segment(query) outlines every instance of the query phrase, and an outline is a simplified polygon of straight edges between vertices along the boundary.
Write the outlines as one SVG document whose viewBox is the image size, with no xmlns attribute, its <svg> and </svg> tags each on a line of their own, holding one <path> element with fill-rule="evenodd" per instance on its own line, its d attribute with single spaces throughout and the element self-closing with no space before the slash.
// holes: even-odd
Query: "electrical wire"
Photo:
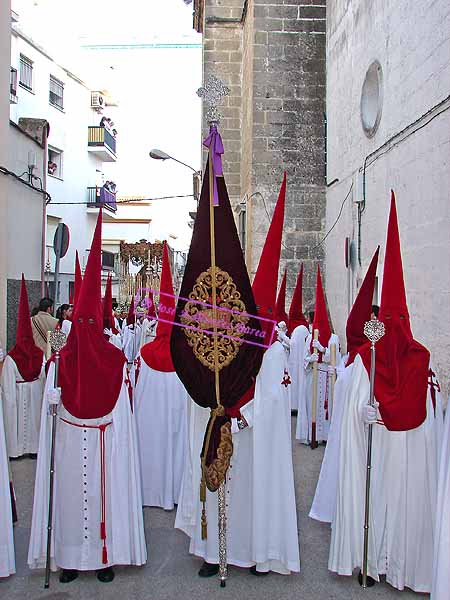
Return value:
<svg viewBox="0 0 450 600">
<path fill-rule="evenodd" d="M 29 173 L 25 172 L 19 175 L 3 166 L 0 166 L 0 172 L 4 175 L 13 177 L 17 181 L 31 189 L 37 192 L 42 194 L 45 199 L 47 203 L 51 202 L 51 198 L 50 194 L 43 189 L 42 182 L 40 178 L 36 176 L 32 176 L 33 179 L 38 179 L 40 182 L 40 188 L 34 185 L 33 184 L 22 179 L 23 175 L 29 175 Z"/>
<path fill-rule="evenodd" d="M 312 251 L 321 246 L 327 238 L 337 224 L 342 214 L 343 209 L 345 204 L 351 193 L 353 188 L 353 181 L 352 183 L 349 190 L 342 203 L 337 217 L 335 221 L 331 227 L 320 242 L 309 251 Z"/>
<path fill-rule="evenodd" d="M 185 194 L 187 195 L 164 196 L 160 197 L 148 198 L 134 198 L 127 200 L 118 200 L 111 204 L 122 204 L 142 202 L 149 202 L 158 200 L 171 199 L 181 198 L 194 197 L 193 194 Z M 108 202 L 104 203 L 84 201 L 85 202 L 52 202 L 51 205 L 82 205 L 91 206 L 94 208 L 98 208 L 97 204 L 109 204 Z"/>
</svg>

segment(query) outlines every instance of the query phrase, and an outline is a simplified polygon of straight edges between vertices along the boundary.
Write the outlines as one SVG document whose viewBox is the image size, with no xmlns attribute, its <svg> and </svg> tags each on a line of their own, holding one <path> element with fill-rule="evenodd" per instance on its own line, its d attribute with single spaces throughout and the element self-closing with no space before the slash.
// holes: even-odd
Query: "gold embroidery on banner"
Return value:
<svg viewBox="0 0 450 600">
<path fill-rule="evenodd" d="M 218 491 L 217 490 L 225 479 L 226 474 L 229 467 L 233 451 L 233 447 L 231 429 L 231 423 L 227 422 L 220 428 L 221 436 L 219 447 L 217 449 L 217 458 L 207 467 L 205 467 L 205 479 L 207 488 L 212 492 Z"/>
<path fill-rule="evenodd" d="M 188 327 L 183 328 L 188 342 L 198 360 L 212 371 L 215 371 L 214 356 L 214 337 L 212 333 L 215 323 L 217 327 L 218 366 L 219 370 L 229 365 L 237 355 L 245 334 L 245 328 L 250 318 L 246 314 L 246 307 L 237 288 L 230 275 L 216 266 L 216 292 L 217 304 L 216 319 L 214 320 L 213 309 L 210 305 L 212 293 L 212 272 L 211 268 L 200 274 L 189 297 L 190 301 L 186 303 L 180 322 Z"/>
</svg>

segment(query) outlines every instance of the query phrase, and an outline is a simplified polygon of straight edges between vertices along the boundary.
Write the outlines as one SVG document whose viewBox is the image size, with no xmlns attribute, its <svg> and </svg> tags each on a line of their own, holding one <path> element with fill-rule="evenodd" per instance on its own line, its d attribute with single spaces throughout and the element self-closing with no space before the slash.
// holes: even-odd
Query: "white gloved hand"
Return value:
<svg viewBox="0 0 450 600">
<path fill-rule="evenodd" d="M 309 356 L 309 362 L 311 363 L 318 362 L 319 360 L 319 355 L 316 353 L 314 353 Z"/>
<path fill-rule="evenodd" d="M 4 351 L 0 346 L 0 362 L 3 362 L 4 361 L 6 356 Z"/>
<path fill-rule="evenodd" d="M 368 404 L 363 407 L 363 420 L 366 425 L 372 424 L 372 425 L 377 422 L 378 407 L 378 403 L 375 401 L 373 406 Z"/>
<path fill-rule="evenodd" d="M 319 340 L 313 340 L 312 342 L 312 346 L 313 348 L 317 348 L 321 353 L 325 352 L 326 348 L 323 346 L 322 345 Z"/>
<path fill-rule="evenodd" d="M 113 334 L 111 329 L 107 328 L 106 327 L 103 331 L 103 333 L 109 337 L 112 337 Z"/>
<path fill-rule="evenodd" d="M 61 388 L 50 388 L 47 392 L 46 397 L 48 404 L 53 405 L 59 405 L 61 401 Z"/>
<path fill-rule="evenodd" d="M 277 329 L 277 338 L 279 342 L 281 342 L 284 347 L 289 348 L 290 346 L 290 339 L 286 334 L 284 331 L 281 331 Z"/>
<path fill-rule="evenodd" d="M 331 375 L 335 374 L 336 372 L 336 367 L 332 366 L 333 365 L 328 365 L 327 368 L 327 372 Z"/>
</svg>

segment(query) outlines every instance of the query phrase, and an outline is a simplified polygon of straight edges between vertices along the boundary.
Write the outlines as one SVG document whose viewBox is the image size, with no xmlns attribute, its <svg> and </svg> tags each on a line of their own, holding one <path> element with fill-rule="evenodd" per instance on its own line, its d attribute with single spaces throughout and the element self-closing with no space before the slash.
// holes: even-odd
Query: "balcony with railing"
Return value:
<svg viewBox="0 0 450 600">
<path fill-rule="evenodd" d="M 94 154 L 104 162 L 116 162 L 116 140 L 112 133 L 107 128 L 100 126 L 88 126 L 88 151 Z"/>
<path fill-rule="evenodd" d="M 94 209 L 103 208 L 111 212 L 115 213 L 117 209 L 116 198 L 115 194 L 103 187 L 94 186 L 96 187 L 88 187 L 87 190 L 88 194 L 87 207 L 89 209 Z"/>
<path fill-rule="evenodd" d="M 17 71 L 14 67 L 10 67 L 10 104 L 15 104 L 18 102 L 17 89 Z"/>
</svg>

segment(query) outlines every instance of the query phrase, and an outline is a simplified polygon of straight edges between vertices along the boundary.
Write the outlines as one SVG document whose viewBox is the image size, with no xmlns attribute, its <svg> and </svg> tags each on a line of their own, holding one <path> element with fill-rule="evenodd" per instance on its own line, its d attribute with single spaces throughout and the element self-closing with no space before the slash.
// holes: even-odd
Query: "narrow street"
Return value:
<svg viewBox="0 0 450 600">
<path fill-rule="evenodd" d="M 231 567 L 226 589 L 220 589 L 217 577 L 205 581 L 196 575 L 201 562 L 189 555 L 187 538 L 180 532 L 173 529 L 175 511 L 167 512 L 160 509 L 145 508 L 145 522 L 149 558 L 146 566 L 141 568 L 126 567 L 115 569 L 116 577 L 112 585 L 98 582 L 94 573 L 86 573 L 70 584 L 60 584 L 57 575 L 53 574 L 49 591 L 43 588 L 44 572 L 31 572 L 26 565 L 32 507 L 35 461 L 26 458 L 11 463 L 16 490 L 19 521 L 15 528 L 17 574 L 6 579 L 0 579 L 0 598 L 10 600 L 67 600 L 71 599 L 90 600 L 99 599 L 172 600 L 190 598 L 197 600 L 216 598 L 255 600 L 269 599 L 274 600 L 364 600 L 429 598 L 409 591 L 400 592 L 383 583 L 364 591 L 355 578 L 340 577 L 330 574 L 327 569 L 329 541 L 329 526 L 312 520 L 307 516 L 312 500 L 323 454 L 323 446 L 314 451 L 294 441 L 293 449 L 296 480 L 297 506 L 299 521 L 301 560 L 301 574 L 285 577 L 271 573 L 268 577 L 253 577 L 247 570 Z"/>
</svg>

